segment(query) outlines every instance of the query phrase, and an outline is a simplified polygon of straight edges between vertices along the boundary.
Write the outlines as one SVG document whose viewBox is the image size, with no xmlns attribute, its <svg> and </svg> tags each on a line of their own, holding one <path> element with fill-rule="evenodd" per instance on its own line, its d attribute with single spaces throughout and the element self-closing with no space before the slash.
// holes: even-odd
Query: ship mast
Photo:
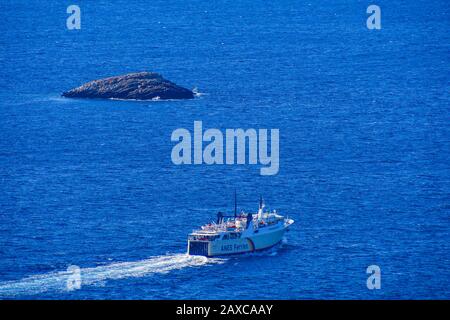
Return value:
<svg viewBox="0 0 450 320">
<path fill-rule="evenodd" d="M 260 194 L 259 208 L 257 216 L 257 217 L 259 221 L 262 217 L 264 205 L 263 199 L 261 195 Z"/>
<path fill-rule="evenodd" d="M 236 189 L 234 192 L 234 218 L 238 217 L 237 216 L 237 200 Z"/>
</svg>

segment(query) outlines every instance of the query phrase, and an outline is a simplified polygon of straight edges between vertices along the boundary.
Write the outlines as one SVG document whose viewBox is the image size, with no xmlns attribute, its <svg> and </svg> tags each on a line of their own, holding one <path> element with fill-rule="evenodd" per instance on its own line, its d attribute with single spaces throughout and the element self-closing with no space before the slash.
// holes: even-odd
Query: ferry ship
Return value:
<svg viewBox="0 0 450 320">
<path fill-rule="evenodd" d="M 279 215 L 275 210 L 271 212 L 265 211 L 265 206 L 261 197 L 259 207 L 257 214 L 247 213 L 236 214 L 236 196 L 235 199 L 235 210 L 234 215 L 227 216 L 220 212 L 217 215 L 217 221 L 204 225 L 199 229 L 192 232 L 188 238 L 188 255 L 199 255 L 209 257 L 220 256 L 253 252 L 268 249 L 278 244 L 282 241 L 283 235 L 294 222 L 294 220 Z"/>
</svg>

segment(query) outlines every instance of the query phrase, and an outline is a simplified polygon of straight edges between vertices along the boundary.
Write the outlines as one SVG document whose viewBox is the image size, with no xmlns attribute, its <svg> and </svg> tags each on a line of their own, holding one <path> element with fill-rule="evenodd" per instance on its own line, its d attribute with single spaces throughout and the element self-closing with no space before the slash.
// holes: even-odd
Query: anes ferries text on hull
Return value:
<svg viewBox="0 0 450 320">
<path fill-rule="evenodd" d="M 261 199 L 258 213 L 254 214 L 250 213 L 246 213 L 236 214 L 236 208 L 234 216 L 225 216 L 219 212 L 216 223 L 213 223 L 202 226 L 200 230 L 195 230 L 189 235 L 188 242 L 188 254 L 205 256 L 209 257 L 251 252 L 270 248 L 281 242 L 284 234 L 290 225 L 294 223 L 294 220 L 282 216 L 276 213 L 276 211 L 270 212 L 264 211 L 264 205 Z"/>
</svg>

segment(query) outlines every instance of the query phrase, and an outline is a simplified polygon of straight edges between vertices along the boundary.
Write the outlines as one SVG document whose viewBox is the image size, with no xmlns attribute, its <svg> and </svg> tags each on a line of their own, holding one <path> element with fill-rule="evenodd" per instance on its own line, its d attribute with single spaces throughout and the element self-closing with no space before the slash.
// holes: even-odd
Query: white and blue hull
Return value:
<svg viewBox="0 0 450 320">
<path fill-rule="evenodd" d="M 253 230 L 247 232 L 243 232 L 238 239 L 234 239 L 210 241 L 188 240 L 188 254 L 193 255 L 200 255 L 209 257 L 248 253 L 268 249 L 276 245 L 282 241 L 285 232 L 289 226 L 293 221 L 291 220 L 286 223 Z"/>
</svg>

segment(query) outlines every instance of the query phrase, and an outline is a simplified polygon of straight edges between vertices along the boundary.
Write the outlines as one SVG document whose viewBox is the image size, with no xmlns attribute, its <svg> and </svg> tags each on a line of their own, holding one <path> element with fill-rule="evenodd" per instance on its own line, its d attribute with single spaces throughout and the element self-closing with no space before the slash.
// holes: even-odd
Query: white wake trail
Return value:
<svg viewBox="0 0 450 320">
<path fill-rule="evenodd" d="M 196 267 L 208 264 L 223 263 L 224 259 L 213 259 L 200 256 L 190 256 L 186 254 L 169 254 L 167 255 L 157 256 L 147 259 L 139 261 L 114 263 L 107 265 L 89 268 L 83 268 L 79 269 L 79 276 L 81 288 L 86 285 L 92 285 L 101 284 L 107 280 L 114 280 L 135 277 L 142 277 L 157 273 L 166 273 L 172 270 L 182 269 L 188 267 Z M 9 297 L 25 295 L 32 295 L 50 291 L 68 291 L 68 284 L 73 276 L 73 271 L 62 271 L 30 276 L 16 281 L 0 282 L 0 297 Z"/>
</svg>

